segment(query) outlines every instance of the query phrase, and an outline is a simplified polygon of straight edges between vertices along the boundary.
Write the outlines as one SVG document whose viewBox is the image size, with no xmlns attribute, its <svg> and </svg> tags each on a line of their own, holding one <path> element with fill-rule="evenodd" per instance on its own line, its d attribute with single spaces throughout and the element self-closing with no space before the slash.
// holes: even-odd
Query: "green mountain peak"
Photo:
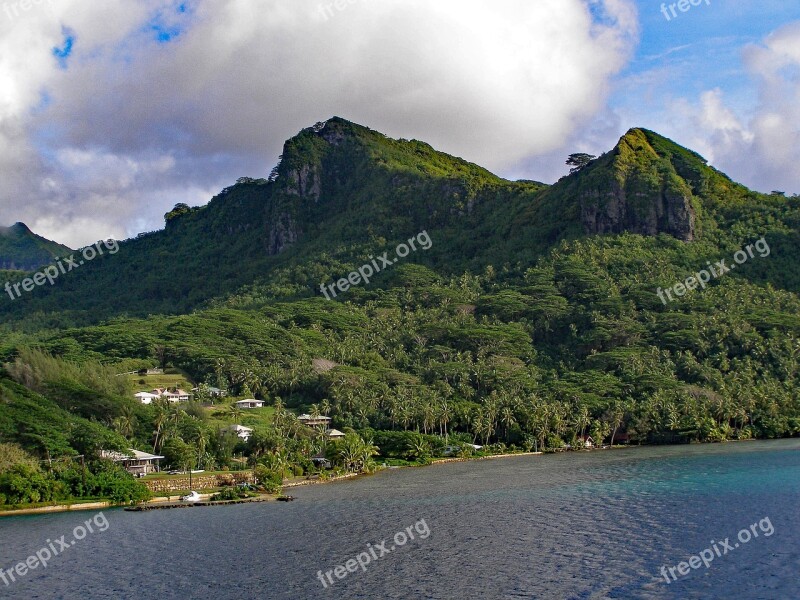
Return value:
<svg viewBox="0 0 800 600">
<path fill-rule="evenodd" d="M 37 235 L 31 231 L 29 227 L 20 221 L 9 227 L 0 227 L 0 270 L 23 271 L 32 271 L 52 262 L 55 258 L 73 252 L 67 247 Z"/>
</svg>

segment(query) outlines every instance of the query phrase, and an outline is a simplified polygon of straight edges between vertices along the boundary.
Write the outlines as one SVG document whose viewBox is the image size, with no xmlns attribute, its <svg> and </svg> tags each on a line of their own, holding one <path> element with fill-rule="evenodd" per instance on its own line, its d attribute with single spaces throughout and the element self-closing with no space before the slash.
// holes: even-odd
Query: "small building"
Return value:
<svg viewBox="0 0 800 600">
<path fill-rule="evenodd" d="M 466 443 L 461 445 L 449 445 L 445 447 L 444 452 L 444 456 L 449 456 L 458 454 L 462 449 L 466 447 L 471 449 L 476 452 L 482 449 L 484 447 L 480 445 Z"/>
<path fill-rule="evenodd" d="M 100 451 L 100 457 L 121 464 L 128 472 L 137 477 L 142 477 L 152 473 L 156 473 L 160 471 L 159 461 L 164 458 L 163 456 L 155 455 L 133 449 L 129 449 L 127 454 L 114 451 L 108 451 L 104 450 Z"/>
<path fill-rule="evenodd" d="M 582 444 L 584 448 L 593 448 L 594 446 L 594 441 L 592 437 L 588 435 L 583 435 L 585 436 L 578 436 L 578 441 Z"/>
<path fill-rule="evenodd" d="M 152 393 L 173 403 L 182 402 L 188 402 L 191 397 L 189 393 L 179 388 L 174 389 L 172 390 L 168 388 L 157 388 L 152 391 Z"/>
<path fill-rule="evenodd" d="M 239 425 L 232 425 L 224 429 L 224 431 L 236 434 L 239 438 L 246 442 L 247 442 L 253 433 L 253 429 L 245 426 Z"/>
<path fill-rule="evenodd" d="M 261 400 L 251 399 L 246 399 L 234 402 L 236 407 L 242 409 L 252 409 L 263 408 L 265 402 Z"/>
<path fill-rule="evenodd" d="M 210 386 L 205 389 L 212 398 L 222 398 L 227 396 L 227 391 L 221 389 L 216 387 L 210 387 Z M 196 393 L 200 390 L 199 386 L 194 388 L 192 388 L 192 392 Z"/>
<path fill-rule="evenodd" d="M 148 392 L 139 392 L 134 395 L 142 404 L 147 405 L 152 404 L 153 401 L 157 400 L 161 396 Z"/>
<path fill-rule="evenodd" d="M 327 433 L 328 437 L 332 439 L 340 439 L 345 437 L 344 433 L 338 430 L 334 429 L 330 429 Z"/>
<path fill-rule="evenodd" d="M 298 421 L 305 425 L 312 427 L 321 426 L 328 427 L 331 422 L 331 418 L 326 416 L 321 416 L 313 417 L 308 414 L 303 414 L 298 417 Z"/>
<path fill-rule="evenodd" d="M 332 465 L 330 461 L 323 455 L 317 455 L 311 459 L 314 465 L 319 468 L 327 469 L 331 469 Z"/>
<path fill-rule="evenodd" d="M 166 390 L 162 392 L 162 397 L 173 403 L 184 402 L 188 402 L 190 399 L 190 394 L 182 389 L 176 389 L 173 391 Z"/>
</svg>

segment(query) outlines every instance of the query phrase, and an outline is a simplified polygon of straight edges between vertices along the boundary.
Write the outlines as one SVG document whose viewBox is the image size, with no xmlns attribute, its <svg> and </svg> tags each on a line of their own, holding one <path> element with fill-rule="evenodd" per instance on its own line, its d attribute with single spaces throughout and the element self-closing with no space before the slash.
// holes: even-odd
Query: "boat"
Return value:
<svg viewBox="0 0 800 600">
<path fill-rule="evenodd" d="M 197 502 L 201 500 L 201 496 L 195 491 L 191 491 L 190 493 L 186 495 L 181 497 L 181 501 L 186 502 Z"/>
<path fill-rule="evenodd" d="M 294 501 L 295 498 L 292 496 L 280 496 L 275 499 L 278 501 L 287 502 Z"/>
</svg>

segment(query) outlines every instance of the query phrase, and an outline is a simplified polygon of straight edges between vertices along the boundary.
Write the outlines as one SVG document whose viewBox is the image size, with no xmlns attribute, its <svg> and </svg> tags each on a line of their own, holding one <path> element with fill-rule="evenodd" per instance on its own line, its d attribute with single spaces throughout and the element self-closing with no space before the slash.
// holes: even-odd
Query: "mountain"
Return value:
<svg viewBox="0 0 800 600">
<path fill-rule="evenodd" d="M 286 142 L 280 164 L 267 179 L 243 178 L 199 209 L 180 204 L 167 214 L 165 230 L 142 235 L 15 299 L 0 302 L 0 444 L 12 442 L 41 460 L 57 453 L 96 455 L 99 447 L 151 447 L 183 471 L 187 455 L 209 470 L 234 467 L 234 453 L 273 469 L 277 455 L 297 473 L 310 471 L 319 440 L 297 422 L 294 414 L 324 412 L 355 448 L 357 435 L 378 445 L 383 460 L 426 460 L 449 444 L 479 443 L 493 450 L 574 447 L 587 432 L 598 442 L 660 443 L 800 436 L 800 198 L 754 193 L 708 165 L 701 156 L 653 132 L 632 128 L 612 149 L 554 184 L 504 180 L 475 164 L 438 152 L 423 142 L 394 139 L 336 117 L 305 130 Z M 134 401 L 129 379 L 117 375 L 154 367 L 229 391 L 219 407 L 142 405 Z M 275 413 L 240 417 L 257 432 L 247 444 L 225 438 L 220 427 L 236 417 L 231 398 L 256 396 L 274 405 Z M 379 261 L 383 267 L 367 284 L 351 274 Z M 81 496 L 80 478 L 70 471 L 62 477 Z M 31 413 L 32 402 L 48 415 Z"/>
<path fill-rule="evenodd" d="M 29 272 L 54 262 L 56 258 L 63 257 L 73 252 L 69 248 L 35 234 L 24 224 L 19 222 L 10 227 L 0 227 L 0 270 L 21 271 Z"/>
<path fill-rule="evenodd" d="M 333 280 L 365 262 L 370 255 L 425 230 L 433 237 L 432 249 L 414 254 L 414 260 L 443 275 L 480 271 L 488 265 L 529 265 L 559 242 L 596 234 L 665 234 L 688 242 L 722 226 L 730 208 L 762 210 L 788 201 L 748 191 L 708 166 L 703 158 L 654 133 L 636 128 L 627 133 L 613 150 L 552 186 L 530 181 L 509 182 L 474 164 L 436 151 L 424 142 L 393 139 L 338 117 L 306 129 L 285 143 L 282 160 L 269 179 L 243 178 L 199 209 L 180 206 L 166 216 L 166 228 L 123 243 L 117 255 L 101 257 L 17 302 L 0 304 L 0 313 L 16 319 L 33 312 L 66 314 L 63 307 L 70 306 L 69 322 L 91 322 L 117 314 L 135 315 L 184 313 L 250 286 L 265 288 L 274 298 L 299 298 L 319 295 L 320 282 Z M 781 288 L 798 282 L 792 268 L 776 282 Z"/>
</svg>

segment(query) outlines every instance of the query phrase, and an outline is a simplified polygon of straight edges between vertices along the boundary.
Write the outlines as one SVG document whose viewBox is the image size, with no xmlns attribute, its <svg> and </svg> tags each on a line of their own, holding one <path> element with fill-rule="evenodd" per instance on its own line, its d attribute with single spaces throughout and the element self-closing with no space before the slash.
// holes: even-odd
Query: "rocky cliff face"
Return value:
<svg viewBox="0 0 800 600">
<path fill-rule="evenodd" d="M 314 202 L 318 201 L 321 193 L 321 178 L 319 165 L 306 164 L 298 168 L 292 170 L 287 173 L 286 193 L 313 200 Z"/>
<path fill-rule="evenodd" d="M 270 220 L 267 228 L 266 245 L 266 250 L 268 255 L 273 256 L 281 253 L 291 245 L 297 242 L 300 236 L 300 232 L 299 228 L 292 217 L 288 212 L 283 212 L 275 218 Z"/>
<path fill-rule="evenodd" d="M 649 142 L 646 131 L 632 129 L 620 141 L 616 148 L 596 161 L 596 165 L 590 166 L 576 177 L 576 189 L 584 231 L 588 234 L 615 234 L 627 232 L 651 236 L 665 233 L 687 242 L 696 240 L 697 217 L 691 186 L 678 175 L 670 156 L 656 150 Z"/>
<path fill-rule="evenodd" d="M 694 241 L 696 234 L 696 214 L 691 202 L 691 197 L 674 190 L 664 189 L 649 193 L 631 190 L 625 185 L 618 185 L 609 190 L 593 190 L 584 192 L 580 198 L 582 224 L 587 234 L 615 234 L 627 232 L 650 236 L 666 233 L 686 242 Z"/>
</svg>

